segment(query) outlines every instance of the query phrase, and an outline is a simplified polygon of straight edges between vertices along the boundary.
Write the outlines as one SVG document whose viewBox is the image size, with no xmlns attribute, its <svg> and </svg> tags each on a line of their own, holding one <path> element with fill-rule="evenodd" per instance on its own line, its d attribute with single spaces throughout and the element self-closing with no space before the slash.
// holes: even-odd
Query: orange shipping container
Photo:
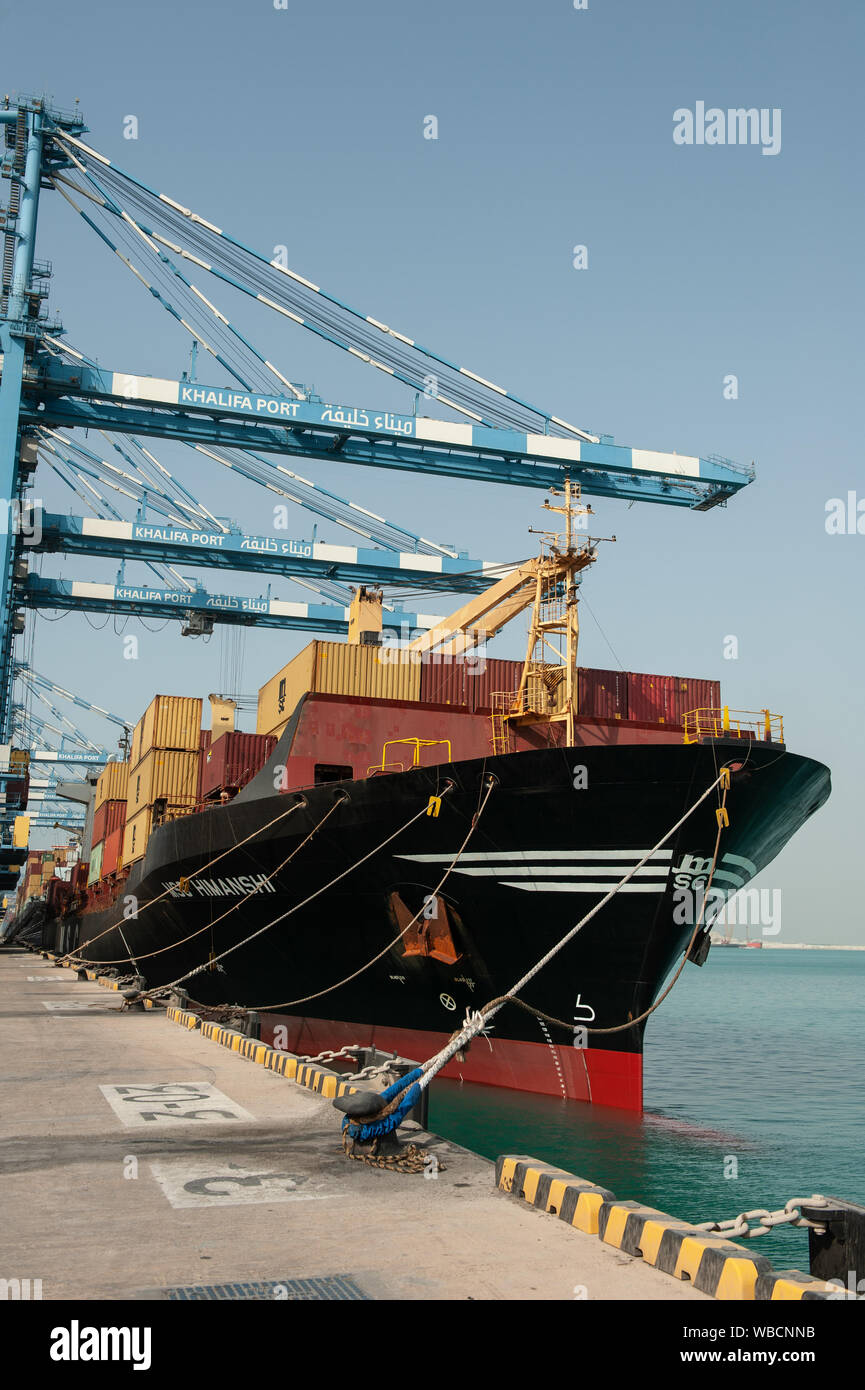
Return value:
<svg viewBox="0 0 865 1390">
<path fill-rule="evenodd" d="M 411 702 L 420 701 L 421 665 L 418 656 L 387 645 L 380 647 L 351 644 L 317 639 L 310 644 L 260 689 L 256 733 L 280 735 L 303 695 L 309 692 L 337 694 Z"/>
<path fill-rule="evenodd" d="M 198 750 L 202 719 L 202 698 L 156 695 L 136 726 L 133 735 L 130 765 L 133 769 L 147 754 L 151 749 Z"/>
<path fill-rule="evenodd" d="M 165 800 L 170 806 L 193 808 L 197 792 L 199 751 L 192 752 L 171 751 L 159 749 L 151 749 L 130 773 L 128 788 L 126 816 L 128 820 L 143 807 L 151 805 L 158 800 Z"/>
<path fill-rule="evenodd" d="M 135 815 L 127 820 L 124 830 L 122 858 L 122 863 L 126 865 L 139 859 L 144 855 L 150 833 L 152 820 L 152 807 L 146 806 Z"/>
<path fill-rule="evenodd" d="M 96 784 L 95 810 L 99 808 L 104 802 L 112 800 L 125 800 L 127 795 L 127 786 L 129 770 L 129 762 L 112 761 L 107 763 Z"/>
</svg>

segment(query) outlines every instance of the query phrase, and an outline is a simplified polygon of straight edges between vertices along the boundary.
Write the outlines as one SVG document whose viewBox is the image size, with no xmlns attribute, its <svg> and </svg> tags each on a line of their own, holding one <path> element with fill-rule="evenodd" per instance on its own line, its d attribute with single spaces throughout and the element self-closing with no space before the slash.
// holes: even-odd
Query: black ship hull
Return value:
<svg viewBox="0 0 865 1390">
<path fill-rule="evenodd" d="M 423 1060 L 460 1024 L 466 1011 L 504 993 L 668 832 L 728 763 L 734 769 L 714 886 L 733 893 L 766 866 L 830 794 L 827 768 L 773 744 L 716 741 L 708 744 L 587 747 L 525 752 L 322 786 L 299 793 L 267 793 L 270 771 L 231 804 L 159 826 L 113 903 L 54 924 L 51 945 L 124 972 L 137 968 L 151 988 L 180 980 L 192 999 L 205 1004 L 238 1004 L 262 1010 L 262 1037 L 295 1052 L 368 1042 Z M 699 894 L 716 842 L 718 794 L 712 793 L 669 841 L 522 992 L 523 1000 L 557 1019 L 592 1028 L 626 1027 L 609 1034 L 569 1035 L 511 1004 L 497 1014 L 493 1031 L 443 1074 L 639 1110 L 642 1102 L 642 1023 L 628 1024 L 650 1007 L 693 933 L 694 915 L 682 908 L 682 885 Z M 462 856 L 436 896 L 437 887 L 471 827 L 492 775 L 493 789 Z M 412 916 L 424 907 L 425 916 L 390 947 Z M 438 816 L 424 813 L 433 796 L 443 796 Z"/>
</svg>

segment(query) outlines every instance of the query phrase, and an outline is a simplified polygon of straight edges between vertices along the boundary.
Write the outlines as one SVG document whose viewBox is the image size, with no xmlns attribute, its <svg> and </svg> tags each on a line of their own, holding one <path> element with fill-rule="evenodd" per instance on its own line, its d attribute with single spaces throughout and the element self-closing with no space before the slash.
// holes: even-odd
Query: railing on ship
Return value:
<svg viewBox="0 0 865 1390">
<path fill-rule="evenodd" d="M 774 714 L 767 709 L 756 711 L 731 711 L 728 706 L 717 708 L 703 708 L 687 712 L 684 716 L 684 742 L 688 744 L 695 743 L 706 737 L 733 738 L 774 743 L 784 743 L 783 716 Z"/>
<path fill-rule="evenodd" d="M 450 740 L 444 739 L 401 738 L 387 741 L 383 746 L 381 763 L 372 766 L 367 769 L 367 776 L 383 775 L 387 773 L 407 770 L 403 761 L 387 762 L 387 749 L 404 743 L 412 748 L 412 761 L 409 765 L 409 769 L 420 767 L 421 763 L 420 759 L 421 749 L 443 745 L 447 747 L 447 762 L 452 762 L 452 749 Z"/>
</svg>

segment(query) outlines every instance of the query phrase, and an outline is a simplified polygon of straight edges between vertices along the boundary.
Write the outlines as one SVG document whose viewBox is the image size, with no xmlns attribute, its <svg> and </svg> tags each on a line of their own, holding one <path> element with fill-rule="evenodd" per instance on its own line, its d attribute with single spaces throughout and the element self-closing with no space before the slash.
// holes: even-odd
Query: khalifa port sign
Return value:
<svg viewBox="0 0 865 1390">
<path fill-rule="evenodd" d="M 560 469 L 579 464 L 587 472 L 588 490 L 599 495 L 631 497 L 634 478 L 640 478 L 640 499 L 673 501 L 680 505 L 715 505 L 751 481 L 753 473 L 726 460 L 616 445 L 610 436 L 589 440 L 412 414 L 257 393 L 245 389 L 135 375 L 77 364 L 74 368 L 52 361 L 44 369 L 45 392 L 38 418 L 69 425 L 73 420 L 96 424 L 99 412 L 89 413 L 70 398 L 121 401 L 126 408 L 162 407 L 189 417 L 210 416 L 213 420 L 245 422 L 286 433 L 302 446 L 305 434 L 322 433 L 344 441 L 349 461 L 413 468 L 416 457 L 436 459 L 435 472 L 441 464 L 440 451 L 456 456 L 466 454 L 484 478 L 546 487 L 560 479 Z M 534 464 L 557 464 L 555 476 Z M 370 451 L 356 449 L 358 439 L 365 439 Z M 450 472 L 463 477 L 455 457 Z M 310 448 L 318 449 L 322 442 L 309 439 Z M 376 445 L 387 446 L 378 456 Z"/>
<path fill-rule="evenodd" d="M 399 437 L 414 437 L 418 418 L 384 411 L 376 412 L 348 406 L 309 402 L 305 400 L 256 394 L 227 388 L 216 388 L 189 382 L 177 382 L 112 372 L 110 394 L 128 400 L 157 402 L 202 410 L 223 412 L 300 425 L 334 427 L 353 431 L 367 430 Z"/>
<path fill-rule="evenodd" d="M 298 429 L 319 427 L 332 433 L 363 434 L 371 439 L 408 440 L 451 448 L 490 450 L 529 457 L 579 462 L 582 456 L 580 440 L 474 424 L 453 422 L 425 416 L 362 409 L 358 407 L 259 394 L 231 388 L 217 388 L 190 382 L 180 382 L 84 368 L 79 373 L 84 391 L 114 396 L 130 403 L 150 403 L 255 419 Z M 699 459 L 676 458 L 675 472 L 699 477 Z M 612 450 L 628 456 L 627 467 L 658 468 L 656 454 L 642 464 L 631 458 L 632 450 Z"/>
</svg>

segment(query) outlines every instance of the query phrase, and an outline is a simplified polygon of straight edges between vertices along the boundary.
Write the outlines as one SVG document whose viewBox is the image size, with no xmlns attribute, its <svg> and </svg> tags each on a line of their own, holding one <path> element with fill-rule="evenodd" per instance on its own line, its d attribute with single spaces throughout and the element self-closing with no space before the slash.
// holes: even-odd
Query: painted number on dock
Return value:
<svg viewBox="0 0 865 1390">
<path fill-rule="evenodd" d="M 219 1158 L 201 1162 L 156 1162 L 149 1164 L 153 1175 L 172 1207 L 180 1209 L 208 1206 L 226 1206 L 320 1200 L 329 1195 L 309 1189 L 316 1186 L 305 1174 L 285 1171 L 265 1171 L 230 1162 L 220 1165 Z"/>
<path fill-rule="evenodd" d="M 64 999 L 60 1000 L 56 999 L 50 1000 L 41 1000 L 43 1006 L 50 1012 L 77 1012 L 100 1011 L 105 1012 L 108 1001 L 101 999 L 90 1002 L 79 999 Z"/>
<path fill-rule="evenodd" d="M 135 1127 L 192 1122 L 207 1124 L 217 1124 L 254 1119 L 251 1114 L 210 1083 L 173 1083 L 114 1085 L 99 1086 L 109 1104 L 125 1125 Z"/>
</svg>

